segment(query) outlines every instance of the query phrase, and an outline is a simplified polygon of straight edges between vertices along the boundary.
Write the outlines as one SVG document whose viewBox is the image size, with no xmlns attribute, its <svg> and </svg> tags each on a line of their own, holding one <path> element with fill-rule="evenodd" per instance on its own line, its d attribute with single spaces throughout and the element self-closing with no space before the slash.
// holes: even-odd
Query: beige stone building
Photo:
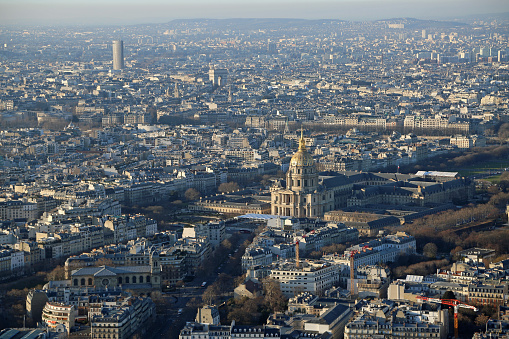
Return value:
<svg viewBox="0 0 509 339">
<path fill-rule="evenodd" d="M 74 325 L 74 320 L 76 311 L 73 305 L 67 305 L 55 302 L 47 302 L 44 307 L 42 313 L 42 320 L 45 325 L 49 328 L 57 332 L 69 334 L 71 329 Z"/>
<path fill-rule="evenodd" d="M 219 312 L 216 306 L 206 305 L 201 308 L 198 308 L 196 317 L 195 321 L 198 323 L 212 325 L 220 325 L 220 317 Z"/>
<path fill-rule="evenodd" d="M 269 203 L 255 199 L 250 197 L 246 198 L 233 198 L 223 195 L 218 195 L 218 196 L 206 198 L 194 203 L 195 204 L 189 206 L 189 210 L 203 212 L 212 211 L 224 214 L 230 216 L 236 216 L 250 213 L 257 214 L 266 214 L 270 213 L 270 209 L 271 207 Z"/>
<path fill-rule="evenodd" d="M 334 195 L 332 191 L 327 189 L 319 183 L 319 178 L 315 163 L 311 155 L 307 152 L 304 138 L 301 134 L 298 151 L 292 156 L 289 169 L 286 175 L 286 187 L 274 185 L 271 189 L 271 204 L 272 214 L 276 215 L 298 217 L 309 217 L 311 218 L 322 217 L 324 213 L 334 209 Z"/>
<path fill-rule="evenodd" d="M 245 297 L 250 298 L 256 298 L 263 295 L 263 287 L 261 283 L 257 279 L 253 278 L 248 278 L 245 282 L 241 284 L 234 289 L 234 298 L 237 300 L 241 299 Z"/>
<path fill-rule="evenodd" d="M 95 287 L 106 288 L 117 287 L 121 287 L 125 289 L 134 289 L 157 290 L 161 288 L 160 272 L 159 268 L 155 269 L 151 266 L 145 265 L 143 266 L 133 266 L 111 267 L 107 266 L 93 267 L 85 267 L 72 272 L 71 277 L 72 286 Z M 153 266 L 159 267 L 157 264 Z"/>
<path fill-rule="evenodd" d="M 106 338 L 113 339 L 124 339 L 133 338 L 136 331 L 138 331 L 138 337 L 145 338 L 152 338 L 151 325 L 155 319 L 155 306 L 150 298 L 136 297 L 128 297 L 126 299 L 114 302 L 98 304 L 94 312 L 90 312 L 91 332 L 91 339 L 99 339 Z"/>
<path fill-rule="evenodd" d="M 306 292 L 317 295 L 321 295 L 328 289 L 339 282 L 340 277 L 339 272 L 339 265 L 333 264 L 323 261 L 315 261 L 307 260 L 303 263 L 299 261 L 298 266 L 295 261 L 279 262 L 271 269 L 270 277 L 274 279 L 280 284 L 281 292 L 287 297 L 293 297 L 301 293 Z"/>
</svg>

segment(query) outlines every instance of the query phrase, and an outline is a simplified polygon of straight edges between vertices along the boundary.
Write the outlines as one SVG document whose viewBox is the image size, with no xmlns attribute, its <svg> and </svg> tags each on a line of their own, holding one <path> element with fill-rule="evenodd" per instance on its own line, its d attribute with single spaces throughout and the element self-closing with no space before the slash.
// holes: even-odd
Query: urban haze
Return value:
<svg viewBox="0 0 509 339">
<path fill-rule="evenodd" d="M 509 147 L 509 4 L 505 1 L 256 1 L 72 1 L 0 1 L 0 339 L 47 338 L 303 339 L 432 338 L 504 339 L 509 337 Z"/>
</svg>

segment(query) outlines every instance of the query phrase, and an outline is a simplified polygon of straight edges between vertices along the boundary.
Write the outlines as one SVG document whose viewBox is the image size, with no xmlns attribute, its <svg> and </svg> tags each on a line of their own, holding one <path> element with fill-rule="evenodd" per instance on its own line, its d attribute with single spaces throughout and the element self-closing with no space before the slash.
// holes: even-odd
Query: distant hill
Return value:
<svg viewBox="0 0 509 339">
<path fill-rule="evenodd" d="M 313 29 L 326 27 L 328 25 L 339 25 L 347 23 L 359 23 L 362 21 L 350 21 L 334 19 L 310 19 L 288 18 L 235 18 L 221 19 L 195 18 L 193 19 L 177 19 L 161 24 L 154 24 L 167 29 L 176 29 L 184 27 L 193 27 L 211 29 L 232 29 L 244 31 L 263 30 L 269 31 L 276 30 Z M 509 18 L 509 13 L 500 13 L 496 16 L 484 15 L 477 17 L 461 18 L 457 18 L 449 20 L 427 20 L 412 18 L 393 18 L 370 21 L 375 24 L 381 24 L 385 23 L 390 24 L 404 24 L 405 29 L 416 30 L 431 28 L 440 28 L 469 27 L 470 23 L 476 20 L 484 20 L 500 18 Z M 487 19 L 478 19 L 485 16 Z"/>
<path fill-rule="evenodd" d="M 237 27 L 241 26 L 242 28 L 247 30 L 260 29 L 265 29 L 269 30 L 276 29 L 303 28 L 320 26 L 324 24 L 337 23 L 345 22 L 344 20 L 326 19 L 311 20 L 294 18 L 233 18 L 229 19 L 176 19 L 167 23 L 168 26 L 178 26 L 184 24 L 194 24 L 202 26 L 217 27 Z"/>
<path fill-rule="evenodd" d="M 509 12 L 503 12 L 501 13 L 496 13 L 480 14 L 476 14 L 458 18 L 459 20 L 463 20 L 467 22 L 474 21 L 480 21 L 478 20 L 487 21 L 491 21 L 496 20 L 498 21 L 509 22 Z"/>
<path fill-rule="evenodd" d="M 460 27 L 468 26 L 468 24 L 464 22 L 454 21 L 425 20 L 413 18 L 390 18 L 392 19 L 377 20 L 374 22 L 398 23 L 404 24 L 405 28 L 412 29 L 423 29 L 431 27 L 437 28 L 441 28 Z"/>
</svg>

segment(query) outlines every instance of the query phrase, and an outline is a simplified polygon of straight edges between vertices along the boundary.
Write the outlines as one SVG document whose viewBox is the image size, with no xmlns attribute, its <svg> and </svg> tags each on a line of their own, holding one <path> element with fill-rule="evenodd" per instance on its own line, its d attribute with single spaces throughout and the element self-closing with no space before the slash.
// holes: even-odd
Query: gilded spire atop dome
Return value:
<svg viewBox="0 0 509 339">
<path fill-rule="evenodd" d="M 299 145 L 298 150 L 292 157 L 290 163 L 291 166 L 314 166 L 314 161 L 312 157 L 307 151 L 305 144 L 305 140 L 303 136 L 303 131 L 301 128 L 301 137 L 299 141 Z"/>
<path fill-rule="evenodd" d="M 303 129 L 301 126 L 301 136 L 299 142 L 299 146 L 298 151 L 306 151 L 305 142 L 305 140 L 303 136 Z"/>
</svg>

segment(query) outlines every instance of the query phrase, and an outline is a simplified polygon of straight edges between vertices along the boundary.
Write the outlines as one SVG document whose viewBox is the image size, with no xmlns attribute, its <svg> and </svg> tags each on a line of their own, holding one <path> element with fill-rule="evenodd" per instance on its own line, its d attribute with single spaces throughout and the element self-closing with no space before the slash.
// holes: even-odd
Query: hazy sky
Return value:
<svg viewBox="0 0 509 339">
<path fill-rule="evenodd" d="M 334 0 L 236 0 L 129 0 L 0 0 L 0 24 L 40 25 L 63 24 L 93 25 L 150 23 L 165 22 L 178 18 L 299 18 L 314 19 L 319 18 L 353 20 L 368 20 L 398 17 L 411 17 L 427 19 L 444 19 L 475 14 L 509 12 L 509 0 Z"/>
</svg>

